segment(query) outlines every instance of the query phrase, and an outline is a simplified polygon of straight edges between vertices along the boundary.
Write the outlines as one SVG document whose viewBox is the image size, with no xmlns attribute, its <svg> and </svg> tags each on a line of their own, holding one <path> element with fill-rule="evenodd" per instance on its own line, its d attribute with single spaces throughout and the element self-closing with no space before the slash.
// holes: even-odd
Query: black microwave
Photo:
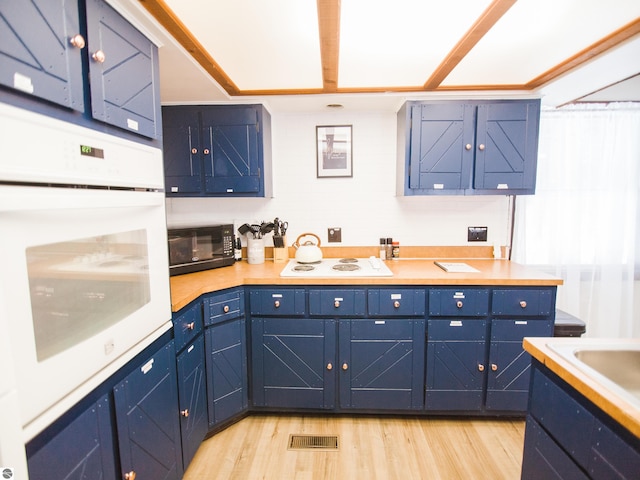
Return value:
<svg viewBox="0 0 640 480">
<path fill-rule="evenodd" d="M 226 225 L 216 225 L 168 229 L 168 241 L 170 272 L 170 276 L 195 272 L 234 264 L 234 228 L 232 224 Z"/>
</svg>

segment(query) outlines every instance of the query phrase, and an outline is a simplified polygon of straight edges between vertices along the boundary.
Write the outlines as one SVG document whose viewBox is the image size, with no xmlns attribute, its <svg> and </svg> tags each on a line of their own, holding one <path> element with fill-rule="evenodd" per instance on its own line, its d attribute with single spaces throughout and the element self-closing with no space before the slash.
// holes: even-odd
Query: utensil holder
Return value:
<svg viewBox="0 0 640 480">
<path fill-rule="evenodd" d="M 265 259 L 265 243 L 263 238 L 256 239 L 254 238 L 247 238 L 247 255 L 249 264 L 260 264 L 264 263 Z"/>
<path fill-rule="evenodd" d="M 274 246 L 273 251 L 273 259 L 274 263 L 284 263 L 288 261 L 289 257 L 289 249 L 287 245 L 286 236 L 278 237 L 282 240 L 281 245 L 283 246 Z"/>
</svg>

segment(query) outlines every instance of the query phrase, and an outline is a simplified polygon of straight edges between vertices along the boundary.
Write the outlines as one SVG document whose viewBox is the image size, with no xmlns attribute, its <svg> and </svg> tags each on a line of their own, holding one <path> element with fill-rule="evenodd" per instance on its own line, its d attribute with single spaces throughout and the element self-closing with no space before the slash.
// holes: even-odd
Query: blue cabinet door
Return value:
<svg viewBox="0 0 640 480">
<path fill-rule="evenodd" d="M 409 172 L 410 176 L 409 187 L 413 189 L 423 189 L 430 192 L 464 190 L 469 187 L 474 155 L 473 148 L 465 148 L 474 144 L 474 132 L 475 106 L 463 103 L 436 103 L 432 104 L 422 104 L 412 107 L 412 122 L 411 155 Z"/>
<path fill-rule="evenodd" d="M 259 138 L 260 132 L 259 114 L 256 108 L 252 106 L 233 106 L 229 107 L 214 107 L 202 110 L 203 143 L 205 152 L 203 156 L 204 164 L 205 192 L 219 194 L 256 194 L 260 192 L 261 179 L 262 175 L 260 161 L 262 155 Z"/>
<path fill-rule="evenodd" d="M 35 0 L 31 1 L 0 2 L 0 84 L 4 85 L 78 111 L 84 111 L 84 105 L 81 48 L 72 45 L 69 40 L 81 33 L 77 0 Z"/>
<path fill-rule="evenodd" d="M 425 328 L 424 320 L 385 319 L 367 320 L 339 320 L 339 360 L 340 408 L 388 410 L 408 410 L 423 408 Z"/>
<path fill-rule="evenodd" d="M 438 320 L 430 319 L 427 323 L 427 334 L 426 387 L 425 406 L 426 410 L 459 411 L 470 411 L 479 410 L 483 407 L 487 328 L 487 321 L 483 319 L 470 319 L 460 320 L 456 319 Z"/>
<path fill-rule="evenodd" d="M 167 196 L 178 196 L 186 194 L 199 194 L 202 190 L 202 154 L 199 110 L 192 107 L 165 107 L 162 109 L 163 115 L 163 152 L 165 176 L 165 188 Z"/>
<path fill-rule="evenodd" d="M 36 452 L 29 455 L 28 462 L 29 479 L 34 480 L 65 480 L 70 479 L 97 480 L 112 479 L 116 478 L 112 433 L 110 400 L 108 395 L 104 395 L 94 404 L 72 421 Z"/>
<path fill-rule="evenodd" d="M 158 138 L 160 133 L 159 72 L 157 47 L 129 23 L 103 0 L 86 0 L 89 65 L 89 74 L 91 93 L 92 117 L 98 120 L 151 138 Z"/>
<path fill-rule="evenodd" d="M 176 371 L 175 343 L 171 341 L 131 373 L 113 389 L 115 404 L 117 429 L 122 473 L 135 472 L 139 479 L 178 480 L 182 475 L 182 465 Z"/>
<path fill-rule="evenodd" d="M 522 349 L 522 341 L 524 337 L 553 336 L 553 322 L 549 320 L 518 320 L 494 319 L 491 323 L 491 337 L 488 367 L 486 406 L 486 410 L 514 411 L 525 412 L 527 408 L 530 379 L 531 356 Z"/>
<path fill-rule="evenodd" d="M 504 190 L 506 195 L 511 190 L 535 190 L 540 100 L 518 102 L 501 102 L 482 104 L 478 106 L 477 117 L 477 129 L 475 171 L 473 188 L 477 189 Z"/>
<path fill-rule="evenodd" d="M 336 343 L 335 320 L 323 319 L 281 318 L 252 318 L 252 362 L 253 400 L 254 406 L 295 408 L 332 409 L 335 403 L 335 355 Z"/>
<path fill-rule="evenodd" d="M 186 347 L 184 351 L 178 355 L 176 360 L 177 366 L 178 388 L 183 469 L 187 468 L 208 431 L 207 397 L 205 363 L 204 337 L 200 335 L 193 343 Z"/>
<path fill-rule="evenodd" d="M 235 320 L 215 324 L 205 329 L 208 377 L 207 381 L 209 420 L 209 428 L 236 416 L 246 410 L 248 406 L 246 335 L 245 329 L 247 325 L 243 317 Z"/>
</svg>

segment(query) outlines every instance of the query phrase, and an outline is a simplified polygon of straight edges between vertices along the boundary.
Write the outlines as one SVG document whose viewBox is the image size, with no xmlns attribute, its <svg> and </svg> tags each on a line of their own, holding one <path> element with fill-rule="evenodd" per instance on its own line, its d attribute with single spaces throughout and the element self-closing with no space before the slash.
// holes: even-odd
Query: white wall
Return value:
<svg viewBox="0 0 640 480">
<path fill-rule="evenodd" d="M 391 236 L 402 245 L 467 245 L 467 226 L 488 226 L 488 243 L 482 245 L 507 244 L 510 218 L 509 199 L 505 196 L 479 196 L 397 197 L 395 193 L 396 161 L 396 114 L 389 112 L 357 112 L 331 110 L 324 113 L 272 113 L 274 198 L 251 198 L 229 199 L 219 198 L 167 199 L 168 226 L 226 223 L 257 223 L 278 217 L 289 222 L 288 240 L 290 245 L 302 232 L 314 232 L 326 244 L 328 227 L 342 227 L 342 246 L 360 246 L 377 245 L 380 237 Z M 315 126 L 320 125 L 334 125 L 353 124 L 353 178 L 316 178 Z"/>
</svg>

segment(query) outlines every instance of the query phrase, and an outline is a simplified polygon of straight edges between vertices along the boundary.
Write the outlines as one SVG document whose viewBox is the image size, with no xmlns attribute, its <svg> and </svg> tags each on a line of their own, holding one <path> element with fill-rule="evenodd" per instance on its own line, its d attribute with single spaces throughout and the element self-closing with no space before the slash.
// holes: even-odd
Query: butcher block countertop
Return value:
<svg viewBox="0 0 640 480">
<path fill-rule="evenodd" d="M 215 291 L 237 286 L 252 285 L 319 285 L 323 286 L 338 285 L 390 286 L 397 285 L 484 285 L 507 286 L 554 286 L 562 284 L 562 280 L 534 269 L 506 260 L 468 258 L 436 259 L 445 262 L 463 262 L 478 270 L 478 273 L 449 273 L 434 264 L 433 258 L 391 260 L 385 262 L 393 273 L 393 277 L 320 278 L 281 277 L 280 273 L 286 264 L 267 260 L 262 264 L 248 264 L 245 260 L 238 262 L 231 266 L 189 274 L 174 276 L 170 278 L 172 311 L 176 312 L 201 295 Z M 333 257 L 325 254 L 325 259 Z"/>
<path fill-rule="evenodd" d="M 560 338 L 535 338 L 529 337 L 524 339 L 523 345 L 525 350 L 535 358 L 604 412 L 637 437 L 640 438 L 640 408 L 629 400 L 616 389 L 611 387 L 608 382 L 600 380 L 598 376 L 591 375 L 586 371 L 567 359 L 560 353 L 549 346 L 549 344 L 559 346 L 568 345 L 577 348 L 604 348 L 633 345 L 640 348 L 640 339 Z M 637 366 L 621 365 L 620 368 L 637 368 Z"/>
</svg>

